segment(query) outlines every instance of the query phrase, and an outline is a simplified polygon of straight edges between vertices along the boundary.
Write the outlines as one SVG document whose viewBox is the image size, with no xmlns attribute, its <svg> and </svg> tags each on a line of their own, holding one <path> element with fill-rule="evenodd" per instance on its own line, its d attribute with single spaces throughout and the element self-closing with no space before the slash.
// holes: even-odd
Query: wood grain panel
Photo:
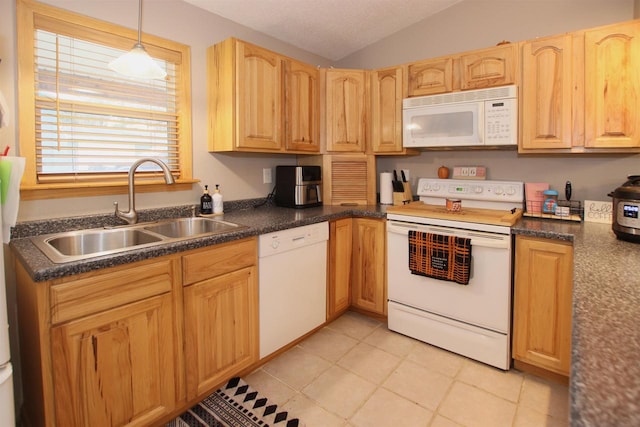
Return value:
<svg viewBox="0 0 640 427">
<path fill-rule="evenodd" d="M 250 238 L 244 240 L 225 243 L 193 253 L 183 256 L 183 285 L 186 286 L 196 282 L 227 273 L 246 267 L 257 264 L 257 238 Z"/>
</svg>

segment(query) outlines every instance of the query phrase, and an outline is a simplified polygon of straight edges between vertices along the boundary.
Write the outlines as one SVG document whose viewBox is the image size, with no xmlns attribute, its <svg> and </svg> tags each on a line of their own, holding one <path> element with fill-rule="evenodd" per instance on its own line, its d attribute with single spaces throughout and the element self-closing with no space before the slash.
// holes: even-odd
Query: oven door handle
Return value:
<svg viewBox="0 0 640 427">
<path fill-rule="evenodd" d="M 387 226 L 388 233 L 399 234 L 407 236 L 409 231 L 411 230 L 457 237 L 470 238 L 472 246 L 502 249 L 509 249 L 511 235 L 506 235 L 490 233 L 476 232 L 468 230 L 460 230 L 426 225 L 406 223 L 402 222 L 388 221 Z"/>
</svg>

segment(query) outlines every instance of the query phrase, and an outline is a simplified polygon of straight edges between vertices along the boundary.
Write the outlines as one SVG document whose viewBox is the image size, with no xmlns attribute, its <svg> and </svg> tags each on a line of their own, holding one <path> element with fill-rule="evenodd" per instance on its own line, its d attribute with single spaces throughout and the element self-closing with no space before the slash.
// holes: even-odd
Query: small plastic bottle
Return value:
<svg viewBox="0 0 640 427">
<path fill-rule="evenodd" d="M 554 190 L 545 190 L 543 193 L 545 200 L 543 204 L 543 213 L 549 213 L 554 214 L 556 210 L 557 204 L 558 192 Z"/>
<path fill-rule="evenodd" d="M 213 203 L 213 213 L 215 214 L 219 214 L 223 213 L 223 197 L 221 193 L 220 194 L 219 186 L 217 183 L 216 186 L 215 191 L 212 197 Z"/>
<path fill-rule="evenodd" d="M 213 210 L 212 196 L 209 193 L 208 189 L 208 185 L 205 185 L 205 189 L 203 194 L 200 199 L 200 210 L 201 214 L 211 214 Z"/>
</svg>

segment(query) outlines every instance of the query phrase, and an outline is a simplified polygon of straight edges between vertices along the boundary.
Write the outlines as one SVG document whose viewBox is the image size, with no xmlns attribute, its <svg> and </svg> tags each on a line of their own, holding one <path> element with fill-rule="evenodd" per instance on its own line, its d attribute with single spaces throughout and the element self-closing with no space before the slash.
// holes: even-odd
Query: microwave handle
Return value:
<svg viewBox="0 0 640 427">
<path fill-rule="evenodd" d="M 485 134 L 485 102 L 478 102 L 478 114 L 476 118 L 477 120 L 477 126 L 478 144 L 485 144 L 484 138 Z"/>
</svg>

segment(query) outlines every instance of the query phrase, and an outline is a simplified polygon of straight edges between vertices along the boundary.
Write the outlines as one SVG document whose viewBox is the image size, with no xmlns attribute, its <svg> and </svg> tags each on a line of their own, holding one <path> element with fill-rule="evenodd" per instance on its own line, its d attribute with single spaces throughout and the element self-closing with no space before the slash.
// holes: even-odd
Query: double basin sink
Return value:
<svg viewBox="0 0 640 427">
<path fill-rule="evenodd" d="M 190 217 L 164 220 L 118 227 L 110 227 L 64 232 L 33 237 L 34 244 L 54 263 L 62 263 L 87 259 L 102 255 L 113 254 L 133 249 L 138 249 L 167 243 L 240 230 L 247 227 L 217 219 L 213 219 L 201 217 Z"/>
</svg>

